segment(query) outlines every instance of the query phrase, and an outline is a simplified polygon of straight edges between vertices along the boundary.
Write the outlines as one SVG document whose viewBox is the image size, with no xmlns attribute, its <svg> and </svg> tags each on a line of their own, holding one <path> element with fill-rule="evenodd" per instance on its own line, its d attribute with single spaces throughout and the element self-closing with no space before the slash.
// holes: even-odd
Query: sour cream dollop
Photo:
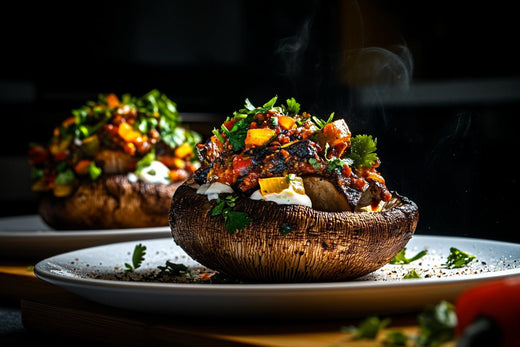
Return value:
<svg viewBox="0 0 520 347">
<path fill-rule="evenodd" d="M 138 176 L 133 173 L 129 173 L 128 176 L 129 181 L 136 182 L 138 179 L 144 182 L 150 183 L 165 184 L 170 184 L 169 175 L 169 168 L 162 163 L 158 161 L 152 161 L 149 166 L 142 168 Z"/>
<path fill-rule="evenodd" d="M 278 193 L 274 193 L 263 195 L 261 194 L 260 190 L 255 191 L 250 198 L 254 200 L 260 200 L 271 201 L 281 205 L 288 205 L 292 204 L 297 205 L 302 205 L 312 207 L 312 202 L 310 198 L 305 194 L 301 194 L 294 191 L 291 185 L 289 188 L 285 189 Z"/>
</svg>

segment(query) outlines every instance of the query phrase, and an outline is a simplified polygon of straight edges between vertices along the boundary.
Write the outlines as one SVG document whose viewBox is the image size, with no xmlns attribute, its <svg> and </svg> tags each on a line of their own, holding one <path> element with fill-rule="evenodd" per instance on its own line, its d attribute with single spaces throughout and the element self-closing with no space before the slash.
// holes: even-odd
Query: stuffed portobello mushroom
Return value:
<svg viewBox="0 0 520 347">
<path fill-rule="evenodd" d="M 31 189 L 41 194 L 38 212 L 47 224 L 56 229 L 104 229 L 167 226 L 171 199 L 177 187 L 195 172 L 200 165 L 196 154 L 195 145 L 202 139 L 199 134 L 182 126 L 175 103 L 155 89 L 139 98 L 126 94 L 120 98 L 114 94 L 99 95 L 98 100 L 88 102 L 81 107 L 72 111 L 72 115 L 55 128 L 48 144 L 30 144 L 29 159 L 33 169 L 34 182 Z"/>
<path fill-rule="evenodd" d="M 352 279 L 369 273 L 388 263 L 407 243 L 416 229 L 419 215 L 417 205 L 407 198 L 389 190 L 379 169 L 380 161 L 376 153 L 376 140 L 369 135 L 352 135 L 344 119 L 334 120 L 334 113 L 325 120 L 300 111 L 300 106 L 293 98 L 276 107 L 276 97 L 257 108 L 247 98 L 244 108 L 236 112 L 221 125 L 205 143 L 196 145 L 202 166 L 174 194 L 171 206 L 170 223 L 173 239 L 193 258 L 209 268 L 246 281 L 281 282 L 334 281 Z"/>
</svg>

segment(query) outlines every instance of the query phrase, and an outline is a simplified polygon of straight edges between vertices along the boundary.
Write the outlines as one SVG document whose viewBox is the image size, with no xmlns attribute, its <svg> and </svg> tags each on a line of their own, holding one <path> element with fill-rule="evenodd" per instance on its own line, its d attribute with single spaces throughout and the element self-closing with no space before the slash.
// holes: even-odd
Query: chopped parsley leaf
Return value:
<svg viewBox="0 0 520 347">
<path fill-rule="evenodd" d="M 441 301 L 440 303 L 434 306 L 427 307 L 418 317 L 418 321 L 420 330 L 420 334 L 417 339 L 419 346 L 439 346 L 446 342 L 454 340 L 455 336 L 455 328 L 457 324 L 457 318 L 454 305 L 445 301 Z"/>
<path fill-rule="evenodd" d="M 132 264 L 126 263 L 124 264 L 126 269 L 124 270 L 127 271 L 133 271 L 141 266 L 142 262 L 144 261 L 144 257 L 146 254 L 146 246 L 145 246 L 141 244 L 137 244 L 134 249 L 132 256 Z"/>
<path fill-rule="evenodd" d="M 376 316 L 370 316 L 363 320 L 357 327 L 353 326 L 343 327 L 342 330 L 344 332 L 354 334 L 354 339 L 375 339 L 380 331 L 390 324 L 391 320 L 388 318 L 381 320 Z"/>
<path fill-rule="evenodd" d="M 403 248 L 390 262 L 390 264 L 397 264 L 401 265 L 408 264 L 421 258 L 426 255 L 428 251 L 426 250 L 421 251 L 417 253 L 417 254 L 410 258 L 406 258 L 405 253 L 407 248 Z"/>
<path fill-rule="evenodd" d="M 357 168 L 362 166 L 366 168 L 371 168 L 377 160 L 376 149 L 377 151 L 377 139 L 373 139 L 371 135 L 357 135 L 351 139 L 351 152 L 348 157 L 353 161 L 353 167 Z"/>
<path fill-rule="evenodd" d="M 450 247 L 450 253 L 447 259 L 446 263 L 442 264 L 442 265 L 447 267 L 448 268 L 460 268 L 467 265 L 468 264 L 476 258 L 474 255 L 471 255 L 458 249 L 454 247 Z"/>
<path fill-rule="evenodd" d="M 286 100 L 287 106 L 287 111 L 289 116 L 294 116 L 298 114 L 299 114 L 300 108 L 301 105 L 293 98 Z"/>
<path fill-rule="evenodd" d="M 211 216 L 217 216 L 221 215 L 224 219 L 226 228 L 228 232 L 233 233 L 239 230 L 242 230 L 253 221 L 246 212 L 233 211 L 232 208 L 235 207 L 238 196 L 228 196 L 222 199 L 220 197 L 217 199 L 217 203 L 210 212 Z"/>
<path fill-rule="evenodd" d="M 403 279 L 420 279 L 421 277 L 415 269 L 410 270 L 408 273 L 403 276 Z"/>
<path fill-rule="evenodd" d="M 318 128 L 319 129 L 321 130 L 326 125 L 332 122 L 335 112 L 331 113 L 329 117 L 326 121 L 321 119 L 314 116 L 312 118 L 313 121 Z"/>
</svg>

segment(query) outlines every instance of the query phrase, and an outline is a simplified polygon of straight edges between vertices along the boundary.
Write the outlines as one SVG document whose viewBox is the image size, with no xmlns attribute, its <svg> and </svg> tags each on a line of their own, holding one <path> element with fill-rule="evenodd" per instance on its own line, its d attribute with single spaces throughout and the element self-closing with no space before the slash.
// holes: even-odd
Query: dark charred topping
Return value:
<svg viewBox="0 0 520 347">
<path fill-rule="evenodd" d="M 377 142 L 368 135 L 359 135 L 352 137 L 348 127 L 343 119 L 334 121 L 332 113 L 326 121 L 304 112 L 300 113 L 300 105 L 293 99 L 289 99 L 285 105 L 276 106 L 277 96 L 260 107 L 255 107 L 247 98 L 244 108 L 236 112 L 223 123 L 220 129 L 214 129 L 212 137 L 205 143 L 197 146 L 198 154 L 203 166 L 194 174 L 198 184 L 218 182 L 228 184 L 238 195 L 249 195 L 258 188 L 259 178 L 280 177 L 292 174 L 303 177 L 310 176 L 325 177 L 347 196 L 352 206 L 356 206 L 362 196 L 370 200 L 369 204 L 376 205 L 381 201 L 388 201 L 391 196 L 380 173 L 375 170 L 381 164 L 375 153 Z"/>
</svg>

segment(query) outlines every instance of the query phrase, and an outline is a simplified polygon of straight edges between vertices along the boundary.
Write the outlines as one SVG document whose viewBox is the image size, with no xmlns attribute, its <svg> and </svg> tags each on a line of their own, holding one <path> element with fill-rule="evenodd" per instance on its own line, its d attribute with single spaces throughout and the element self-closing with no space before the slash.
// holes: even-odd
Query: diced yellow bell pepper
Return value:
<svg viewBox="0 0 520 347">
<path fill-rule="evenodd" d="M 189 143 L 185 142 L 180 146 L 175 149 L 174 153 L 177 158 L 181 158 L 181 159 L 186 157 L 189 155 L 193 154 L 193 150 L 191 145 Z"/>
<path fill-rule="evenodd" d="M 290 177 L 288 176 L 284 177 L 259 178 L 260 191 L 263 196 L 274 193 L 279 193 L 284 190 L 292 188 L 296 193 L 301 194 L 305 194 L 305 191 L 303 181 L 301 177 L 297 176 Z"/>
<path fill-rule="evenodd" d="M 131 142 L 135 141 L 138 137 L 142 136 L 142 135 L 139 131 L 134 129 L 131 125 L 125 122 L 120 124 L 118 130 L 118 134 L 127 142 Z"/>
<path fill-rule="evenodd" d="M 276 133 L 274 130 L 267 128 L 259 128 L 257 129 L 249 129 L 246 136 L 245 143 L 246 147 L 257 146 L 261 146 L 265 144 L 272 138 L 273 138 Z"/>
<path fill-rule="evenodd" d="M 288 130 L 293 128 L 296 126 L 296 122 L 292 117 L 286 116 L 282 116 L 278 117 L 278 123 L 281 128 Z"/>
<path fill-rule="evenodd" d="M 70 195 L 72 192 L 73 186 L 70 184 L 55 184 L 53 191 L 55 197 L 64 197 Z"/>
</svg>

